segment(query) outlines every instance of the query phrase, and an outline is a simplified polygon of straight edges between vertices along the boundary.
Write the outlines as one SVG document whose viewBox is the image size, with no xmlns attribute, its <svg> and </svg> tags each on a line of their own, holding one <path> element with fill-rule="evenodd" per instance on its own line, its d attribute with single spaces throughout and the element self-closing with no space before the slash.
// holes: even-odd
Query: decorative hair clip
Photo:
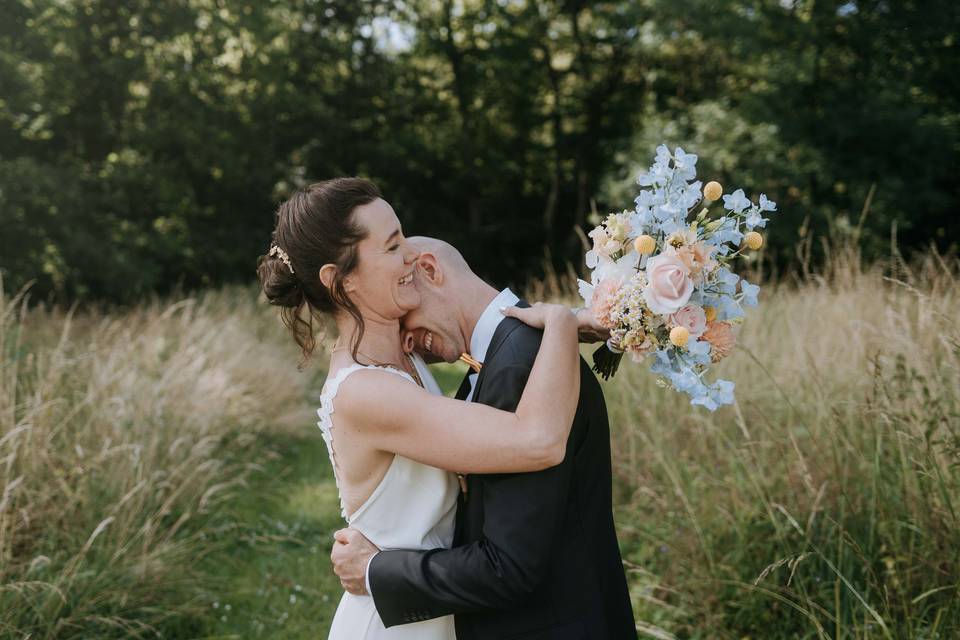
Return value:
<svg viewBox="0 0 960 640">
<path fill-rule="evenodd" d="M 293 275 L 295 273 L 290 259 L 287 253 L 276 244 L 272 244 L 267 255 L 274 256 L 278 256 L 281 260 L 287 267 Z"/>
</svg>

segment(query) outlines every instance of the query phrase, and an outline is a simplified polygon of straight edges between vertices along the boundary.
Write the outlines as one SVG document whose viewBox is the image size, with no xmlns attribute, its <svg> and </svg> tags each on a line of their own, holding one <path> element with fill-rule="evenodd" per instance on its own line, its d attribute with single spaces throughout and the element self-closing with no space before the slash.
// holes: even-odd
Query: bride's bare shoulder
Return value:
<svg viewBox="0 0 960 640">
<path fill-rule="evenodd" d="M 424 396 L 430 396 L 407 377 L 398 372 L 379 367 L 365 367 L 352 373 L 340 384 L 336 400 L 336 410 L 352 424 L 370 426 L 389 426 L 395 423 L 394 418 L 400 413 L 409 413 L 411 406 L 424 401 Z"/>
</svg>

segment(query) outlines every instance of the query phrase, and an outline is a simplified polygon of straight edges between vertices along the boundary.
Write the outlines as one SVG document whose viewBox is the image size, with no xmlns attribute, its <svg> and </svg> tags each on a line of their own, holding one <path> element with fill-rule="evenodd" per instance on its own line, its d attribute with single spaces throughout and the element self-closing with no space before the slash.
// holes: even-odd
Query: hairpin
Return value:
<svg viewBox="0 0 960 640">
<path fill-rule="evenodd" d="M 269 250 L 268 255 L 272 256 L 276 256 L 280 258 L 283 263 L 284 263 L 293 275 L 295 272 L 288 254 L 276 244 L 272 244 Z"/>
</svg>

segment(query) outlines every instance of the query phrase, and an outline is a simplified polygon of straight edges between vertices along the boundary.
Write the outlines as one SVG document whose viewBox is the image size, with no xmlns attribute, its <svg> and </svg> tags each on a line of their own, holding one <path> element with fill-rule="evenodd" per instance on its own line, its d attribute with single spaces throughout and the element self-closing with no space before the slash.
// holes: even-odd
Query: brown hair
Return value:
<svg viewBox="0 0 960 640">
<path fill-rule="evenodd" d="M 281 314 L 284 323 L 291 331 L 303 354 L 302 367 L 315 349 L 314 312 L 329 313 L 344 310 L 355 319 L 358 329 L 352 338 L 351 351 L 355 361 L 364 330 L 362 315 L 344 291 L 343 279 L 358 266 L 357 245 L 368 233 L 354 218 L 354 209 L 382 197 L 376 185 L 368 180 L 356 177 L 343 177 L 315 183 L 298 190 L 279 206 L 271 244 L 277 245 L 288 257 L 290 266 L 278 255 L 260 255 L 257 260 L 257 271 L 262 290 L 270 304 L 282 307 Z M 322 266 L 329 263 L 336 265 L 336 274 L 329 290 L 320 280 L 319 273 Z"/>
</svg>

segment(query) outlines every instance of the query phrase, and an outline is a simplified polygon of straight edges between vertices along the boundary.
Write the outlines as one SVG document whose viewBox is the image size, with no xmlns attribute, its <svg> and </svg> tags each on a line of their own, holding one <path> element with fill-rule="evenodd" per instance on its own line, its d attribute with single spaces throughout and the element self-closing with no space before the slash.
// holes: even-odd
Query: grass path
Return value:
<svg viewBox="0 0 960 640">
<path fill-rule="evenodd" d="M 323 440 L 315 425 L 307 424 L 301 433 L 291 434 L 262 433 L 260 447 L 271 452 L 269 462 L 251 476 L 248 490 L 238 493 L 221 515 L 226 525 L 221 544 L 204 560 L 206 572 L 214 577 L 205 604 L 210 614 L 206 638 L 283 638 L 291 640 L 325 638 L 342 591 L 329 563 L 333 532 L 343 526 L 335 484 Z M 458 366 L 436 366 L 433 372 L 448 395 L 458 386 L 462 373 Z"/>
<path fill-rule="evenodd" d="M 215 578 L 206 603 L 211 615 L 209 638 L 282 637 L 292 639 L 325 638 L 341 592 L 339 583 L 331 569 L 329 559 L 333 531 L 342 527 L 336 488 L 319 430 L 307 431 L 301 436 L 265 435 L 262 445 L 274 452 L 272 460 L 252 476 L 248 490 L 238 495 L 224 515 L 239 525 L 228 533 L 219 549 L 205 559 L 207 572 Z"/>
</svg>

